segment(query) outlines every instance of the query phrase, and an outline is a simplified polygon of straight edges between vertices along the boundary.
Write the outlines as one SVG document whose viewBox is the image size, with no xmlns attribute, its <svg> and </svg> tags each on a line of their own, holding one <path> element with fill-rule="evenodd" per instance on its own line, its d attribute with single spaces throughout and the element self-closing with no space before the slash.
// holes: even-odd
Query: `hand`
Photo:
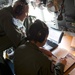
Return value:
<svg viewBox="0 0 75 75">
<path fill-rule="evenodd" d="M 51 55 L 53 54 L 49 51 L 43 48 L 39 48 L 41 52 L 48 56 L 49 57 L 53 56 Z"/>
<path fill-rule="evenodd" d="M 57 63 L 63 63 L 61 64 L 66 65 L 67 61 L 66 62 L 66 58 L 62 58 L 60 59 L 59 59 Z"/>
</svg>

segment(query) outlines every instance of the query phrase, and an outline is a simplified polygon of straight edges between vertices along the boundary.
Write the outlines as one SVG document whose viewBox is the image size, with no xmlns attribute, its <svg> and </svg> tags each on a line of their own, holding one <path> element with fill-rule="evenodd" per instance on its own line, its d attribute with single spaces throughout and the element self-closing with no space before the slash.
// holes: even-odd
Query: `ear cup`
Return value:
<svg viewBox="0 0 75 75">
<path fill-rule="evenodd" d="M 26 5 L 28 5 L 28 1 L 26 0 L 17 0 L 25 4 Z"/>
<path fill-rule="evenodd" d="M 18 16 L 22 14 L 23 12 L 23 5 L 19 5 L 15 8 L 14 12 L 16 16 L 17 14 Z"/>
<path fill-rule="evenodd" d="M 46 35 L 46 33 L 44 29 L 43 29 L 39 31 L 37 35 L 37 39 L 36 37 L 37 41 L 38 41 L 42 43 L 45 39 Z"/>
<path fill-rule="evenodd" d="M 41 30 L 37 33 L 35 32 L 37 31 L 34 32 L 30 30 L 27 36 L 28 36 L 28 40 L 29 39 L 40 42 L 41 43 L 44 41 L 47 34 L 47 31 L 43 29 Z M 35 35 L 35 33 L 36 33 L 36 34 Z"/>
<path fill-rule="evenodd" d="M 27 36 L 28 40 L 33 40 L 33 41 L 42 43 L 45 39 L 48 34 L 49 33 L 48 28 L 45 23 L 39 20 L 37 20 L 33 23 L 32 24 L 29 29 L 28 31 L 28 35 Z"/>
</svg>

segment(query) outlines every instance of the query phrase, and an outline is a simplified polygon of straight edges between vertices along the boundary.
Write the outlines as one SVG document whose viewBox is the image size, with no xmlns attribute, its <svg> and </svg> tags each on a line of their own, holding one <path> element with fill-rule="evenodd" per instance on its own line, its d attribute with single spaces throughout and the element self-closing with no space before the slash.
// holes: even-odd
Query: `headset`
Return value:
<svg viewBox="0 0 75 75">
<path fill-rule="evenodd" d="M 40 42 L 41 43 L 44 41 L 47 35 L 46 31 L 47 30 L 43 29 L 38 32 L 36 40 Z"/>
<path fill-rule="evenodd" d="M 14 14 L 18 16 L 22 14 L 23 13 L 24 5 L 21 4 L 17 6 L 16 7 L 14 10 Z"/>
<path fill-rule="evenodd" d="M 24 6 L 29 4 L 25 1 L 27 0 L 17 0 L 21 3 L 20 4 L 16 6 L 14 10 L 14 14 L 18 16 L 22 14 L 23 12 Z"/>
<path fill-rule="evenodd" d="M 29 38 L 29 40 L 34 40 L 36 43 L 37 41 L 40 42 L 41 44 L 45 39 L 48 34 L 50 32 L 48 31 L 48 27 L 45 25 L 46 24 L 39 20 L 36 20 L 37 21 L 32 24 L 30 27 L 28 32 L 28 38 Z M 35 28 L 37 28 L 35 29 Z M 36 27 L 35 27 L 36 26 Z"/>
</svg>

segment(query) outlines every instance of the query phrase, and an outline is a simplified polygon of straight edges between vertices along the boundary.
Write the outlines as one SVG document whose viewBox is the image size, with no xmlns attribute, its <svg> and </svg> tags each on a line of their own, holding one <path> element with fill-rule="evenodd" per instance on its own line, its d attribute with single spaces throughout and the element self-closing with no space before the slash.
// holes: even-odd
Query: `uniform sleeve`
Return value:
<svg viewBox="0 0 75 75">
<path fill-rule="evenodd" d="M 54 75 L 54 73 L 52 73 L 49 65 L 47 66 L 49 67 L 42 66 L 44 67 L 40 67 L 39 72 L 38 70 L 38 75 Z"/>
<path fill-rule="evenodd" d="M 54 72 L 53 67 L 54 69 L 54 65 L 51 63 L 53 62 L 47 59 L 44 59 L 46 60 L 42 63 L 43 65 L 39 68 L 38 75 L 55 75 Z M 45 61 L 46 61 L 46 62 L 45 63 Z"/>
<path fill-rule="evenodd" d="M 20 43 L 21 45 L 21 41 L 23 43 L 25 41 L 23 35 L 20 30 L 18 30 L 15 26 L 12 21 L 12 17 L 10 13 L 5 13 L 5 15 L 3 15 L 2 23 L 2 27 L 5 33 L 12 42 L 15 47 L 17 47 Z M 24 41 L 23 42 L 23 40 L 24 40 Z"/>
<path fill-rule="evenodd" d="M 39 75 L 63 75 L 64 74 L 63 70 L 64 72 L 64 65 L 60 63 L 59 63 L 55 65 L 51 62 L 53 61 L 49 61 L 49 62 L 48 64 L 46 60 L 46 65 L 43 66 L 39 69 L 38 74 Z"/>
</svg>

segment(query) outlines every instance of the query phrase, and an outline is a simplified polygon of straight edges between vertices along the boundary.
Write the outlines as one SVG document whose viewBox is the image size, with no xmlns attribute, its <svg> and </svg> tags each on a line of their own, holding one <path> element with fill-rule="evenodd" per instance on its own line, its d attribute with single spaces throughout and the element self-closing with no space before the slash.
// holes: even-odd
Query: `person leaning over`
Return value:
<svg viewBox="0 0 75 75">
<path fill-rule="evenodd" d="M 20 26 L 15 25 L 13 22 L 13 18 L 17 15 L 18 15 L 20 16 L 16 18 L 22 21 L 25 20 L 25 19 L 28 15 L 28 11 L 29 7 L 27 2 L 24 0 L 17 0 L 13 6 L 4 7 L 4 8 L 0 10 L 0 75 L 12 75 L 10 74 L 9 74 L 10 68 L 8 72 L 8 67 L 3 57 L 3 51 L 4 51 L 12 47 L 14 47 L 15 50 L 18 46 L 26 41 L 25 38 L 25 33 L 22 32 L 21 29 L 17 28 Z"/>
<path fill-rule="evenodd" d="M 20 45 L 15 51 L 14 56 L 14 66 L 15 74 L 18 75 L 63 75 L 64 68 L 66 63 L 66 59 L 65 58 L 59 59 L 56 65 L 54 65 L 52 61 L 48 59 L 48 57 L 43 54 L 40 50 L 39 47 L 42 47 L 45 43 L 46 42 L 49 31 L 47 25 L 43 22 L 39 20 L 36 20 L 30 27 L 29 29 L 27 39 L 30 41 L 28 41 L 24 44 Z"/>
<path fill-rule="evenodd" d="M 17 15 L 20 15 L 20 18 L 19 18 L 22 22 L 28 15 L 28 11 L 29 7 L 27 2 L 24 0 L 17 0 L 13 6 L 12 8 L 12 6 L 6 7 L 0 10 L 0 56 L 3 56 L 3 51 L 11 47 L 17 48 L 17 47 L 25 41 L 25 34 L 23 33 L 22 32 L 19 28 L 18 30 L 18 26 L 16 26 L 13 22 L 13 17 L 15 17 L 14 11 Z M 20 7 L 20 8 L 17 7 L 21 6 Z"/>
</svg>

